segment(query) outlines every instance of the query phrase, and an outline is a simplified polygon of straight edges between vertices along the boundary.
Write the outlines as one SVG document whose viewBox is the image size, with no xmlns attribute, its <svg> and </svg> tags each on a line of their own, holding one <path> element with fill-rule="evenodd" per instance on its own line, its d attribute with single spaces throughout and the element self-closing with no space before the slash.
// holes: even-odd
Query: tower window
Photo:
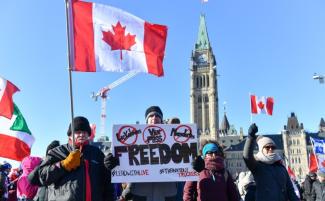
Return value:
<svg viewBox="0 0 325 201">
<path fill-rule="evenodd" d="M 200 78 L 196 77 L 196 87 L 199 88 L 199 79 Z"/>
<path fill-rule="evenodd" d="M 207 86 L 206 85 L 205 81 L 206 81 L 204 74 L 203 77 L 203 87 Z"/>
<path fill-rule="evenodd" d="M 206 79 L 207 81 L 207 87 L 209 87 L 209 77 L 208 75 Z"/>
</svg>

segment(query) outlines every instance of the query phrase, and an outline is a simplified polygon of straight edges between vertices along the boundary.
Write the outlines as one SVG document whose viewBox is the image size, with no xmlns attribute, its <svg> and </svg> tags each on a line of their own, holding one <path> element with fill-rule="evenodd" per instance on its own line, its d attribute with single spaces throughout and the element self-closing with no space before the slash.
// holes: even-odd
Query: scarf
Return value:
<svg viewBox="0 0 325 201">
<path fill-rule="evenodd" d="M 224 158 L 220 156 L 216 156 L 213 160 L 212 158 L 210 159 L 205 158 L 204 160 L 205 162 L 205 168 L 212 171 L 219 171 L 223 169 L 224 169 Z"/>
<path fill-rule="evenodd" d="M 265 155 L 261 152 L 258 152 L 255 156 L 256 160 L 267 164 L 272 164 L 278 161 L 281 161 L 282 159 L 279 154 L 275 153 L 272 153 Z"/>
</svg>

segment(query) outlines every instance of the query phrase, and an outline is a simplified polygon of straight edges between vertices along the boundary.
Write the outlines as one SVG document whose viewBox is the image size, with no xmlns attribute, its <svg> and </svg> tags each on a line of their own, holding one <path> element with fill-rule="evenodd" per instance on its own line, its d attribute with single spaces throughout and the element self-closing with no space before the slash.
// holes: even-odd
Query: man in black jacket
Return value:
<svg viewBox="0 0 325 201">
<path fill-rule="evenodd" d="M 325 201 L 325 168 L 322 168 L 317 171 L 317 177 L 318 179 L 313 183 L 312 190 L 312 201 Z"/>
<path fill-rule="evenodd" d="M 91 129 L 88 120 L 84 117 L 79 116 L 74 118 L 74 142 L 72 144 L 73 139 L 70 125 L 67 133 L 69 138 L 69 142 L 53 149 L 49 152 L 46 158 L 42 163 L 39 170 L 40 180 L 43 184 L 48 186 L 48 201 L 113 201 L 113 187 L 110 182 L 110 177 L 108 169 L 104 165 L 104 154 L 96 147 L 88 144 L 88 139 L 91 133 Z M 71 146 L 74 144 L 75 147 Z"/>
<path fill-rule="evenodd" d="M 306 201 L 312 201 L 312 187 L 313 183 L 316 179 L 316 173 L 312 172 L 311 171 L 308 175 L 307 174 L 304 182 L 303 185 L 303 199 Z"/>
</svg>

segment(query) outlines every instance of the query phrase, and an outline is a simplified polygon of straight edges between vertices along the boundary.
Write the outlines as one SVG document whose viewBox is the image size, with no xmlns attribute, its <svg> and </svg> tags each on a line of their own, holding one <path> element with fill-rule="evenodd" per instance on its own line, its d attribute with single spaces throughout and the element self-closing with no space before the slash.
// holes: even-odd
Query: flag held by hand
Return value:
<svg viewBox="0 0 325 201">
<path fill-rule="evenodd" d="M 262 114 L 272 115 L 273 113 L 273 109 L 274 101 L 273 97 L 267 97 L 261 96 L 263 97 L 257 97 L 256 95 L 252 95 L 250 96 L 251 106 L 251 113 L 253 114 L 257 114 L 264 113 Z"/>
</svg>

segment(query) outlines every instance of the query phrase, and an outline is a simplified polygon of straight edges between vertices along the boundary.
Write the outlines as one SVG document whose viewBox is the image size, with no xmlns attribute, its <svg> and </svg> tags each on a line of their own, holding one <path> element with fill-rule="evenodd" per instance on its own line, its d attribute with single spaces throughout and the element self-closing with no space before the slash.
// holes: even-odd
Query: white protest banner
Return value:
<svg viewBox="0 0 325 201">
<path fill-rule="evenodd" d="M 197 129 L 195 124 L 156 124 L 152 125 L 144 124 L 134 124 L 130 125 L 113 125 L 113 139 L 112 137 L 113 154 L 117 157 L 119 157 L 120 165 L 112 170 L 112 183 L 131 182 L 156 182 L 179 181 L 195 181 L 198 177 L 198 173 L 192 169 L 191 163 L 197 155 Z"/>
</svg>

